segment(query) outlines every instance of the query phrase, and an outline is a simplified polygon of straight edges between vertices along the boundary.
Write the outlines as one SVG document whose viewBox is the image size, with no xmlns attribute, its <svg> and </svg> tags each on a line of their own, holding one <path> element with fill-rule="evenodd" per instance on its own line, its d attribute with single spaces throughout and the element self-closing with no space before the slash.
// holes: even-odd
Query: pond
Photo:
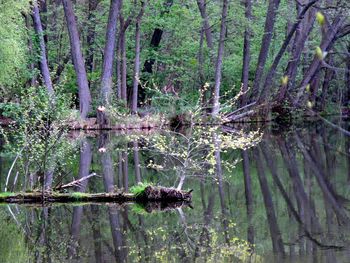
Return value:
<svg viewBox="0 0 350 263">
<path fill-rule="evenodd" d="M 179 203 L 167 205 L 163 203 L 142 204 L 124 203 L 26 204 L 1 204 L 0 209 L 0 262 L 7 262 L 282 262 L 350 262 L 350 223 L 349 219 L 350 181 L 350 138 L 320 121 L 284 127 L 271 123 L 265 127 L 228 127 L 218 130 L 207 127 L 194 127 L 178 132 L 152 131 L 140 133 L 120 134 L 114 132 L 94 133 L 75 132 L 66 134 L 61 144 L 56 144 L 51 155 L 45 155 L 44 171 L 40 172 L 35 168 L 44 158 L 27 148 L 21 152 L 20 158 L 14 163 L 15 155 L 8 150 L 13 146 L 2 142 L 0 164 L 0 186 L 2 191 L 22 191 L 39 188 L 40 182 L 47 187 L 56 187 L 93 173 L 98 174 L 81 182 L 73 190 L 84 192 L 128 191 L 140 182 L 185 189 L 193 189 L 193 199 L 191 203 Z"/>
</svg>

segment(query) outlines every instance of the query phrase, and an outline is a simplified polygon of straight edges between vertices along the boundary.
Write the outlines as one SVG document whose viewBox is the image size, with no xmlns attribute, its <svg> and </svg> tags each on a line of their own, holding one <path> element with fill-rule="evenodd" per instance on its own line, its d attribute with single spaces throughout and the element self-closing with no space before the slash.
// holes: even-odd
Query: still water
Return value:
<svg viewBox="0 0 350 263">
<path fill-rule="evenodd" d="M 333 262 L 350 262 L 350 223 L 349 219 L 350 181 L 350 138 L 318 121 L 284 128 L 274 124 L 261 128 L 230 127 L 217 131 L 204 127 L 174 132 L 151 131 L 147 134 L 89 133 L 69 133 L 53 152 L 51 156 L 46 156 L 45 171 L 41 173 L 33 167 L 44 160 L 32 152 L 22 151 L 21 159 L 15 164 L 8 179 L 8 172 L 16 156 L 8 152 L 9 145 L 2 142 L 0 165 L 1 192 L 5 187 L 10 191 L 21 191 L 38 188 L 43 181 L 46 188 L 55 187 L 95 172 L 96 176 L 82 182 L 72 190 L 83 192 L 102 192 L 123 189 L 127 191 L 140 181 L 170 187 L 180 186 L 184 189 L 193 189 L 193 199 L 191 204 L 117 204 L 78 203 L 74 204 L 17 204 L 0 206 L 0 262 Z"/>
</svg>

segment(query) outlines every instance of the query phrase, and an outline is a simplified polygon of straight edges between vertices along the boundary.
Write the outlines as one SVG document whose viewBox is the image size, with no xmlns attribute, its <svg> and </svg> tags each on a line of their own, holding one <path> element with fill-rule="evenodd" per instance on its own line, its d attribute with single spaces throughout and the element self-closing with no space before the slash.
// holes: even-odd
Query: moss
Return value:
<svg viewBox="0 0 350 263">
<path fill-rule="evenodd" d="M 79 192 L 75 192 L 71 194 L 72 198 L 77 199 L 82 199 L 88 196 L 88 194 Z"/>
<path fill-rule="evenodd" d="M 133 186 L 130 188 L 130 192 L 136 196 L 136 197 L 144 193 L 145 188 L 149 186 L 151 186 L 151 184 L 149 183 L 138 183 L 137 185 Z"/>
<path fill-rule="evenodd" d="M 1 192 L 0 195 L 0 199 L 4 199 L 8 197 L 10 197 L 14 195 L 15 195 L 15 193 L 9 192 Z"/>
</svg>

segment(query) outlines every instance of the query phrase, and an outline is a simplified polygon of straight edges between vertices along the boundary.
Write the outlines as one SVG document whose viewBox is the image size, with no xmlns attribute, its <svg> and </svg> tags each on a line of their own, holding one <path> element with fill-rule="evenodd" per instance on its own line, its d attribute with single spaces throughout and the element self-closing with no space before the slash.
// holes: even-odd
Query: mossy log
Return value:
<svg viewBox="0 0 350 263">
<path fill-rule="evenodd" d="M 192 197 L 192 190 L 188 191 L 176 190 L 178 189 L 173 188 L 159 187 L 151 186 L 147 186 L 141 193 L 136 196 L 137 200 L 154 201 L 190 201 Z"/>
<path fill-rule="evenodd" d="M 64 193 L 48 191 L 44 192 L 31 192 L 9 193 L 10 192 L 0 193 L 0 203 L 33 203 L 56 202 L 66 203 L 69 202 L 112 202 L 119 203 L 137 201 L 160 201 L 164 202 L 185 201 L 189 201 L 191 198 L 191 193 L 176 190 L 171 188 L 159 187 L 146 187 L 145 190 L 137 195 L 130 193 L 116 192 L 118 193 L 82 193 L 78 192 L 68 193 Z"/>
</svg>

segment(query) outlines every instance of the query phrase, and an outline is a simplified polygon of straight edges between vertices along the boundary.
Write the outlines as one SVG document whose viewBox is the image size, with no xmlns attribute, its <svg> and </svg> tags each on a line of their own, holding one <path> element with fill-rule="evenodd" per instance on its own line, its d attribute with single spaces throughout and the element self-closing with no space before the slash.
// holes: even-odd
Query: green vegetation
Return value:
<svg viewBox="0 0 350 263">
<path fill-rule="evenodd" d="M 145 182 L 141 182 L 136 185 L 132 186 L 130 189 L 130 193 L 134 194 L 136 197 L 141 195 L 143 194 L 146 187 L 151 186 L 152 186 L 152 184 Z"/>
</svg>

